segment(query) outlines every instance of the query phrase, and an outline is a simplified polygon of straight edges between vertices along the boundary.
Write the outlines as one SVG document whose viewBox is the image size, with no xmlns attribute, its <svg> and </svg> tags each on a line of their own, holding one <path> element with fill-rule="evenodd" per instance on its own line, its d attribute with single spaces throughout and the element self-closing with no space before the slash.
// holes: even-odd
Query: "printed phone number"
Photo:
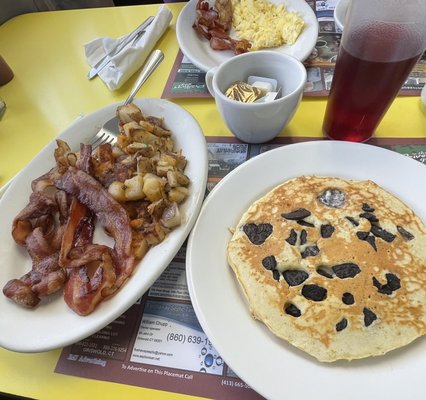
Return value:
<svg viewBox="0 0 426 400">
<path fill-rule="evenodd" d="M 210 347 L 211 343 L 207 338 L 206 338 L 196 335 L 187 335 L 179 333 L 169 333 L 167 336 L 167 341 L 170 342 L 177 342 L 182 344 L 186 343 L 200 345 L 202 344 L 206 346 L 209 345 Z"/>
<path fill-rule="evenodd" d="M 236 381 L 232 380 L 222 379 L 221 384 L 223 386 L 234 387 L 238 388 L 251 389 L 250 386 L 245 383 L 241 381 Z"/>
</svg>

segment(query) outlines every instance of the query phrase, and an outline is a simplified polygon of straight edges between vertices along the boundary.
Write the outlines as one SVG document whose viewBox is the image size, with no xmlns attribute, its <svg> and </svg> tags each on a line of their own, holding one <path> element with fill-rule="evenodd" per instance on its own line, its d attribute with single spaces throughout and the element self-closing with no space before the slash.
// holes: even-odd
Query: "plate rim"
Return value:
<svg viewBox="0 0 426 400">
<path fill-rule="evenodd" d="M 217 339 L 215 333 L 220 328 L 211 326 L 205 313 L 202 309 L 198 295 L 197 283 L 194 279 L 196 261 L 192 259 L 197 249 L 196 240 L 199 228 L 208 207 L 213 207 L 209 204 L 214 202 L 215 198 L 225 185 L 237 176 L 247 163 L 253 164 L 260 163 L 261 158 L 271 157 L 267 154 L 273 152 L 277 154 L 298 149 L 313 147 L 356 147 L 361 151 L 368 149 L 374 152 L 391 155 L 397 159 L 408 163 L 421 169 L 421 174 L 426 174 L 426 165 L 394 151 L 377 146 L 363 143 L 338 142 L 334 141 L 309 141 L 286 145 L 267 151 L 252 158 L 236 168 L 223 178 L 214 188 L 205 201 L 200 212 L 196 223 L 193 228 L 188 240 L 186 258 L 188 287 L 195 312 L 204 331 L 227 364 L 233 369 L 235 373 L 262 396 L 273 399 L 282 399 L 284 395 L 283 390 L 278 394 L 272 393 L 265 388 L 262 381 L 271 372 L 269 364 L 265 370 L 263 366 L 256 365 L 256 374 L 247 374 L 247 357 L 242 361 L 241 352 L 237 355 L 228 353 L 228 349 L 224 351 L 224 342 Z M 226 266 L 224 274 L 229 276 L 229 280 L 234 281 L 225 290 L 233 286 L 238 293 L 233 297 L 239 297 L 245 309 L 244 317 L 245 327 L 251 322 L 256 330 L 262 331 L 275 346 L 284 347 L 292 359 L 303 363 L 307 361 L 321 369 L 341 373 L 347 363 L 340 361 L 331 364 L 318 362 L 313 358 L 276 337 L 260 322 L 255 320 L 249 315 L 248 304 L 226 261 L 226 255 L 222 255 L 222 262 L 215 264 L 218 268 Z M 350 366 L 355 366 L 354 370 L 360 370 L 360 366 L 368 370 L 372 373 L 376 372 L 377 365 L 382 365 L 385 357 L 389 357 L 392 363 L 395 357 L 404 356 L 405 348 L 410 346 L 410 352 L 414 354 L 413 347 L 426 349 L 426 338 L 425 336 L 404 347 L 393 351 L 383 356 L 351 361 Z M 285 398 L 291 400 L 309 395 L 318 395 L 318 388 L 314 388 L 304 384 L 304 389 L 308 394 L 299 392 L 293 398 L 286 393 Z M 349 394 L 343 391 L 348 399 L 359 399 L 359 394 L 354 392 L 359 386 L 359 382 L 351 388 L 353 392 Z M 240 215 L 235 216 L 233 227 L 246 209 L 242 204 Z M 326 399 L 333 398 L 333 394 L 323 393 L 318 399 Z M 426 222 L 426 210 L 422 209 L 421 219 Z M 277 184 L 271 184 L 269 188 L 262 190 L 265 194 Z M 209 287 L 213 292 L 217 289 L 210 280 Z M 236 322 L 225 314 L 225 321 Z M 227 328 L 230 335 L 234 334 L 232 326 Z M 393 372 L 392 365 L 386 368 Z M 232 303 L 233 298 L 228 300 L 227 304 Z M 343 177 L 350 179 L 358 179 L 355 177 Z M 222 213 L 222 220 L 227 218 Z M 256 375 L 256 383 L 252 375 Z M 257 199 L 258 195 L 250 197 Z M 397 399 L 399 398 L 390 396 L 389 398 Z M 426 358 L 423 363 L 426 367 Z M 220 278 L 225 277 L 221 273 Z M 295 382 L 301 380 L 296 378 Z"/>
<path fill-rule="evenodd" d="M 191 167 L 196 186 L 193 189 L 192 199 L 187 204 L 183 204 L 185 212 L 185 224 L 170 233 L 160 245 L 151 249 L 151 254 L 155 249 L 155 254 L 159 254 L 161 266 L 155 271 L 149 270 L 147 280 L 137 289 L 135 279 L 131 279 L 126 283 L 133 291 L 124 296 L 119 294 L 127 288 L 122 287 L 113 298 L 101 303 L 93 313 L 83 317 L 71 311 L 67 315 L 71 321 L 77 321 L 84 322 L 85 327 L 81 329 L 71 329 L 66 339 L 56 333 L 51 342 L 43 341 L 25 342 L 20 335 L 15 335 L 16 341 L 11 334 L 4 335 L 3 329 L 5 322 L 0 323 L 0 346 L 8 350 L 23 353 L 32 353 L 43 352 L 61 348 L 79 341 L 100 330 L 113 321 L 134 304 L 136 300 L 146 292 L 169 264 L 187 238 L 196 220 L 204 199 L 208 175 L 208 163 L 207 142 L 200 125 L 193 115 L 183 107 L 167 100 L 154 98 L 135 98 L 133 102 L 143 109 L 149 110 L 145 114 L 152 115 L 166 113 L 170 114 L 177 111 L 185 117 L 186 123 L 193 129 L 191 139 L 186 138 L 186 149 L 184 153 L 190 165 L 191 161 L 187 153 L 189 147 L 197 146 L 189 154 L 196 154 L 194 161 L 197 167 Z M 18 193 L 20 180 L 32 180 L 27 176 L 34 162 L 39 163 L 40 158 L 47 152 L 53 156 L 54 141 L 59 138 L 66 138 L 72 147 L 71 142 L 83 142 L 89 140 L 93 135 L 109 117 L 106 115 L 114 116 L 116 108 L 123 102 L 116 102 L 94 111 L 74 121 L 41 149 L 37 154 L 15 177 L 13 181 L 0 200 L 0 209 L 10 202 L 9 198 Z M 3 306 L 8 304 L 12 307 L 20 307 L 14 304 L 1 293 Z M 142 269 L 144 261 L 150 253 L 139 262 L 133 276 L 138 275 L 137 271 Z M 0 276 L 3 286 L 11 276 L 0 272 Z M 30 190 L 29 186 L 20 196 L 27 200 Z M 37 314 L 38 310 L 25 310 L 18 308 L 18 313 L 26 312 Z M 95 321 L 86 328 L 87 320 L 96 315 Z M 179 147 L 184 133 L 180 132 L 176 140 Z M 44 166 L 39 166 L 36 171 L 48 171 Z M 80 127 L 82 133 L 71 136 Z M 113 303 L 116 298 L 123 301 L 117 305 Z M 5 246 L 0 246 L 0 254 L 5 251 Z M 166 120 L 173 134 L 173 126 Z M 164 254 L 168 248 L 171 252 Z M 50 159 L 50 167 L 54 165 Z M 108 307 L 104 303 L 113 304 Z M 153 107 L 156 111 L 150 111 Z M 99 314 L 105 311 L 105 315 Z M 55 293 L 53 297 L 59 296 Z"/>
<path fill-rule="evenodd" d="M 193 29 L 192 26 L 184 26 L 184 20 L 191 12 L 198 0 L 190 0 L 179 13 L 176 24 L 176 34 L 179 46 L 182 52 L 191 62 L 193 64 L 202 71 L 205 72 L 212 68 L 220 65 L 221 63 L 236 55 L 229 53 L 229 57 L 218 63 L 211 65 L 210 64 L 199 60 L 199 58 L 192 56 L 192 50 L 186 45 L 187 39 L 186 40 L 188 29 Z M 316 15 L 310 6 L 303 0 L 289 0 L 295 3 L 299 3 L 310 15 L 312 20 L 309 21 L 315 25 L 309 28 L 316 33 L 309 40 L 310 46 L 308 50 L 308 48 L 297 57 L 295 55 L 289 54 L 290 55 L 302 62 L 306 60 L 312 52 L 317 41 L 319 28 L 319 24 Z M 261 50 L 279 51 L 280 48 L 269 48 Z M 285 2 L 288 0 L 278 0 L 281 2 Z M 288 52 L 282 51 L 286 54 Z"/>
</svg>

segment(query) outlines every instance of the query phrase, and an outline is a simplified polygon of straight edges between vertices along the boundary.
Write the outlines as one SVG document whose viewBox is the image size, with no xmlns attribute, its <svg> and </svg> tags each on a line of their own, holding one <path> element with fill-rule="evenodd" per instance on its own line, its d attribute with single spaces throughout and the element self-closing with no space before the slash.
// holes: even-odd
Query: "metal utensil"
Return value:
<svg viewBox="0 0 426 400">
<path fill-rule="evenodd" d="M 129 95 L 124 104 L 128 104 L 133 101 L 135 96 L 143 84 L 161 62 L 164 58 L 163 52 L 159 50 L 154 50 L 145 64 Z M 118 120 L 116 116 L 105 123 L 101 129 L 96 133 L 91 142 L 93 148 L 95 148 L 102 144 L 107 143 L 113 144 L 116 142 L 118 133 Z M 15 177 L 13 177 L 0 188 L 0 200 L 13 181 Z"/>
<path fill-rule="evenodd" d="M 91 68 L 87 76 L 89 80 L 93 79 L 100 71 L 108 65 L 112 58 L 122 51 L 128 44 L 141 37 L 145 33 L 147 28 L 151 24 L 155 17 L 150 16 L 141 24 L 121 41 L 117 44 L 111 52 L 106 55 Z"/>
<path fill-rule="evenodd" d="M 144 66 L 129 95 L 123 105 L 126 105 L 132 102 L 135 96 L 141 87 L 164 58 L 164 55 L 162 51 L 157 49 L 153 51 Z M 91 144 L 94 148 L 106 143 L 114 144 L 116 142 L 118 133 L 118 121 L 117 117 L 113 117 L 112 119 L 108 120 L 92 139 Z"/>
</svg>

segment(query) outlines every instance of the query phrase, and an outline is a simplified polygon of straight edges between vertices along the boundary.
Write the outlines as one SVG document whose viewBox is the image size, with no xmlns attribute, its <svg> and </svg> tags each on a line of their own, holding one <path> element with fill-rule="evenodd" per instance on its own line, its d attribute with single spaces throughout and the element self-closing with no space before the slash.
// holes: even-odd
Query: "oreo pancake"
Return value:
<svg viewBox="0 0 426 400">
<path fill-rule="evenodd" d="M 426 333 L 426 228 L 414 212 L 398 199 L 371 181 L 344 180 L 338 178 L 305 176 L 286 181 L 255 202 L 244 214 L 235 229 L 227 250 L 228 260 L 248 300 L 253 317 L 263 322 L 274 334 L 323 362 L 330 362 L 342 359 L 348 360 L 380 355 L 405 345 Z"/>
</svg>

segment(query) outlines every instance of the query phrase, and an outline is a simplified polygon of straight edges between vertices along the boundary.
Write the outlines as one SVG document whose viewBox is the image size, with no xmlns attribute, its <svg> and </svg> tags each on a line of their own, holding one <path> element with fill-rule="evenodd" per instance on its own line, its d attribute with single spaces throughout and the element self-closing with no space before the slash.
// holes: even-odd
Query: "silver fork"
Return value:
<svg viewBox="0 0 426 400">
<path fill-rule="evenodd" d="M 162 51 L 157 49 L 153 51 L 144 66 L 129 95 L 123 105 L 126 105 L 132 102 L 135 96 L 143 84 L 154 71 L 164 58 L 164 55 Z M 103 144 L 115 144 L 119 132 L 118 127 L 118 120 L 116 116 L 106 122 L 99 131 L 95 134 L 90 143 L 94 149 Z"/>
<path fill-rule="evenodd" d="M 145 64 L 136 82 L 124 104 L 128 104 L 133 101 L 135 96 L 143 84 L 161 62 L 164 58 L 163 52 L 159 50 L 154 50 Z M 95 148 L 102 144 L 107 143 L 113 144 L 116 142 L 118 133 L 118 120 L 116 116 L 106 122 L 100 130 L 96 133 L 91 142 L 92 148 Z M 12 177 L 9 181 L 0 188 L 0 200 L 11 184 L 15 177 Z"/>
</svg>

